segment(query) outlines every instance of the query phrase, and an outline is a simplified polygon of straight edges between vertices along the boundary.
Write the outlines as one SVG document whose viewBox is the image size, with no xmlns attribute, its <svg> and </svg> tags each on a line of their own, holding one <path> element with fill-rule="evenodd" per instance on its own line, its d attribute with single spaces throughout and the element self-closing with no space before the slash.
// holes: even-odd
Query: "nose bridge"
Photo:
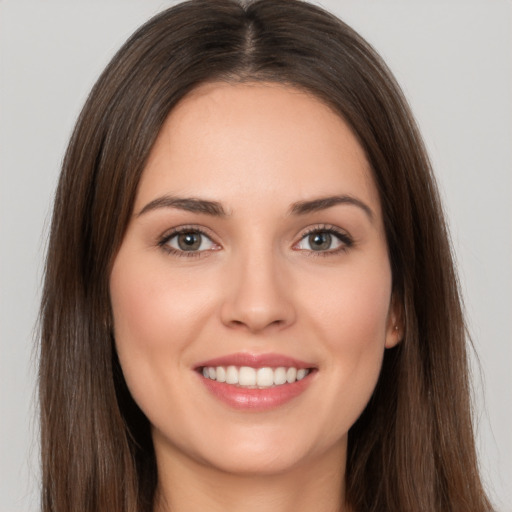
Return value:
<svg viewBox="0 0 512 512">
<path fill-rule="evenodd" d="M 267 243 L 246 245 L 234 254 L 228 279 L 229 281 L 222 310 L 223 323 L 232 327 L 243 327 L 252 332 L 258 332 L 271 327 L 284 327 L 295 320 L 295 312 L 291 298 L 287 292 L 286 279 L 286 274 L 281 255 L 273 248 L 271 243 Z"/>
</svg>

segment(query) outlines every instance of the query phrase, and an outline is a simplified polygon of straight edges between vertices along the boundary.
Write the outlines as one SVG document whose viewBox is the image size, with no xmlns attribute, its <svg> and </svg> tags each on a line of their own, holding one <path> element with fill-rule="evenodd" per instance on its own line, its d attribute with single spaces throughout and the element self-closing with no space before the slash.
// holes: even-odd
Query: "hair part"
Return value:
<svg viewBox="0 0 512 512">
<path fill-rule="evenodd" d="M 402 305 L 404 339 L 400 345 L 386 351 L 380 378 L 371 400 L 349 434 L 346 480 L 346 501 L 356 512 L 491 510 L 478 475 L 471 420 L 464 321 L 448 236 L 435 182 L 425 148 L 403 95 L 389 70 L 369 44 L 335 16 L 302 1 L 263 0 L 241 3 L 234 0 L 191 0 L 160 13 L 135 32 L 110 62 L 91 92 L 77 122 L 66 153 L 55 200 L 41 309 L 40 390 L 43 489 L 41 509 L 45 512 L 151 512 L 158 480 L 149 423 L 129 394 L 117 359 L 111 328 L 109 281 L 111 268 L 131 214 L 139 180 L 156 137 L 173 107 L 198 85 L 207 82 L 276 82 L 310 92 L 346 119 L 366 153 L 379 192 L 392 271 L 394 296 Z"/>
</svg>

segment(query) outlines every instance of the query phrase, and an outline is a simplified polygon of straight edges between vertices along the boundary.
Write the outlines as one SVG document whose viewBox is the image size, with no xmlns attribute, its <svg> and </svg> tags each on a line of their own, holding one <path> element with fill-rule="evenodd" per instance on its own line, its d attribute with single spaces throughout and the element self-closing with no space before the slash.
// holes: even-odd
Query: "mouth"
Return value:
<svg viewBox="0 0 512 512">
<path fill-rule="evenodd" d="M 254 355 L 246 354 L 236 354 L 207 361 L 195 367 L 196 371 L 205 387 L 213 396 L 234 409 L 254 411 L 263 411 L 276 408 L 298 397 L 306 391 L 318 370 L 314 365 L 285 356 L 273 354 Z"/>
<path fill-rule="evenodd" d="M 292 366 L 288 367 L 282 366 L 276 368 L 268 367 L 255 368 L 248 366 L 243 366 L 239 367 L 231 365 L 229 366 L 202 366 L 199 370 L 204 378 L 213 380 L 217 382 L 241 388 L 254 389 L 265 389 L 292 384 L 305 378 L 313 371 L 313 368 L 297 368 Z"/>
</svg>

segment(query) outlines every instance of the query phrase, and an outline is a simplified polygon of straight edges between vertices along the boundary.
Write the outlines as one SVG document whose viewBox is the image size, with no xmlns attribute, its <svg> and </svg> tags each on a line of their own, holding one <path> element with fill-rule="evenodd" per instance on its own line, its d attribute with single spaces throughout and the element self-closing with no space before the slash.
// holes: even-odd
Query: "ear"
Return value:
<svg viewBox="0 0 512 512">
<path fill-rule="evenodd" d="M 402 341 L 404 333 L 404 317 L 402 301 L 394 293 L 391 299 L 387 322 L 385 345 L 385 348 L 392 348 Z"/>
</svg>

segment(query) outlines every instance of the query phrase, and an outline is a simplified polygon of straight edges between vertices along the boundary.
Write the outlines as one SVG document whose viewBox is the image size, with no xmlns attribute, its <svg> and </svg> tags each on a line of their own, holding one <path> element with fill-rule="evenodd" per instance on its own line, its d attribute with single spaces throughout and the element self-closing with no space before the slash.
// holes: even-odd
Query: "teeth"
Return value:
<svg viewBox="0 0 512 512">
<path fill-rule="evenodd" d="M 280 368 L 276 368 L 273 372 L 273 381 L 275 385 L 281 385 L 287 382 L 287 372 L 286 368 L 282 367 L 278 367 Z"/>
<path fill-rule="evenodd" d="M 302 380 L 307 374 L 307 373 L 306 369 L 299 369 L 297 372 L 297 377 L 296 375 L 297 380 Z M 210 378 L 212 378 L 211 375 L 210 371 Z"/>
<path fill-rule="evenodd" d="M 297 373 L 297 369 L 293 367 L 291 367 L 287 369 L 286 374 L 286 379 L 288 383 L 292 383 L 295 382 Z"/>
<path fill-rule="evenodd" d="M 257 387 L 271 387 L 274 383 L 274 371 L 270 368 L 259 368 L 256 373 Z"/>
<path fill-rule="evenodd" d="M 241 367 L 238 372 L 238 383 L 242 386 L 256 386 L 256 369 L 249 367 Z"/>
<path fill-rule="evenodd" d="M 225 367 L 221 366 L 215 367 L 202 367 L 202 373 L 203 377 L 220 382 L 250 388 L 266 388 L 286 384 L 290 384 L 303 379 L 310 373 L 310 369 L 299 369 L 292 367 L 287 368 L 283 367 L 274 368 L 266 367 L 256 369 L 251 367 L 245 366 L 240 367 L 232 366 Z"/>
<path fill-rule="evenodd" d="M 216 380 L 219 382 L 225 382 L 226 380 L 226 371 L 224 367 L 220 367 L 220 366 L 216 368 Z"/>
<path fill-rule="evenodd" d="M 238 370 L 236 367 L 232 366 L 228 366 L 226 370 L 226 383 L 231 384 L 238 384 L 239 380 Z"/>
</svg>

